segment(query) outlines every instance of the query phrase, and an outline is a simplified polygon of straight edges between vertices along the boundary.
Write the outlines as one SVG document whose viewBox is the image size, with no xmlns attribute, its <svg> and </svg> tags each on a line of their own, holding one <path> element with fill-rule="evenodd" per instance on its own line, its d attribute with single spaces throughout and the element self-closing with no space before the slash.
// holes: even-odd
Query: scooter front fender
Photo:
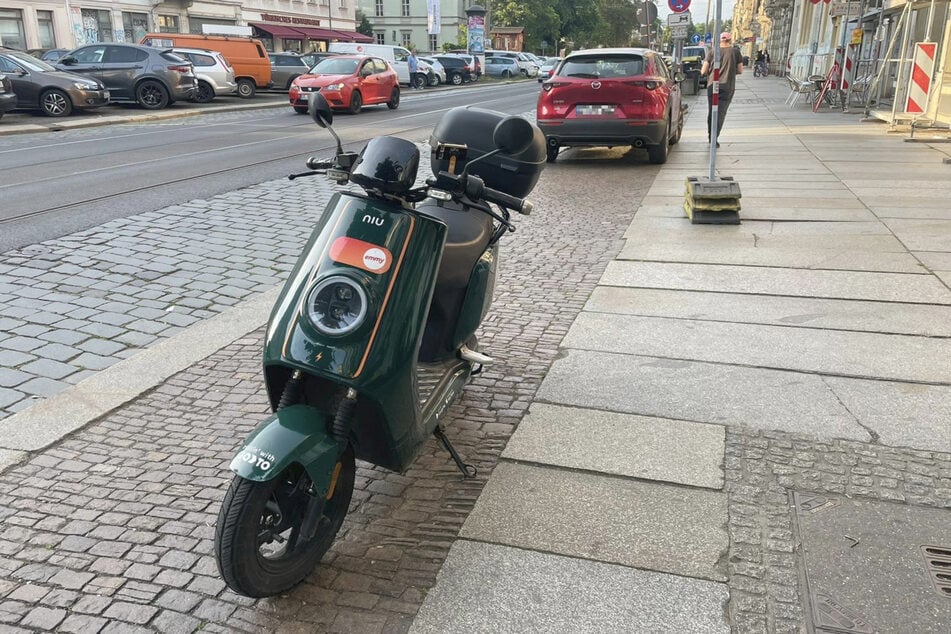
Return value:
<svg viewBox="0 0 951 634">
<path fill-rule="evenodd" d="M 290 465 L 298 463 L 307 471 L 319 495 L 327 495 L 338 459 L 346 445 L 335 440 L 326 432 L 327 415 L 316 408 L 304 405 L 295 405 L 277 411 L 261 423 L 245 441 L 230 465 L 230 469 L 243 478 L 253 481 L 266 481 L 278 476 Z"/>
</svg>

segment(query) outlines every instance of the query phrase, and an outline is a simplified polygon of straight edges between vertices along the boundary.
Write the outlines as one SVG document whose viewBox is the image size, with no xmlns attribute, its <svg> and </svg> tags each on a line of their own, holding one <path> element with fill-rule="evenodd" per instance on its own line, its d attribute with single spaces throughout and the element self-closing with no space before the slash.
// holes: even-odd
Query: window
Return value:
<svg viewBox="0 0 951 634">
<path fill-rule="evenodd" d="M 106 48 L 104 63 L 118 63 L 127 64 L 146 61 L 148 58 L 148 53 L 138 48 L 129 46 L 110 46 Z"/>
<path fill-rule="evenodd" d="M 429 50 L 434 51 L 439 51 L 438 44 L 438 35 L 429 35 Z"/>
<path fill-rule="evenodd" d="M 410 0 L 401 0 L 401 16 L 406 17 L 410 17 Z"/>
<path fill-rule="evenodd" d="M 18 72 L 19 70 L 18 66 L 10 60 L 0 55 L 0 73 L 9 73 L 14 74 Z"/>
<path fill-rule="evenodd" d="M 376 43 L 377 44 L 385 44 L 385 32 L 375 32 L 374 35 Z"/>
<path fill-rule="evenodd" d="M 122 15 L 124 33 L 126 42 L 139 43 L 148 31 L 148 16 L 144 13 L 139 13 L 123 12 Z"/>
<path fill-rule="evenodd" d="M 55 47 L 55 34 L 53 24 L 53 15 L 52 11 L 40 10 L 36 10 L 39 41 L 40 48 L 51 48 Z"/>
<path fill-rule="evenodd" d="M 113 42 L 113 35 L 110 12 L 105 10 L 86 9 L 82 9 L 81 13 L 84 38 L 87 43 L 96 42 Z"/>
<path fill-rule="evenodd" d="M 338 7 L 341 8 L 346 8 L 347 6 L 347 0 L 338 0 Z"/>
<path fill-rule="evenodd" d="M 26 43 L 21 10 L 12 9 L 0 9 L 0 40 L 2 40 L 3 45 L 11 48 L 26 49 Z"/>
<path fill-rule="evenodd" d="M 160 15 L 158 18 L 158 24 L 159 32 L 166 33 L 180 33 L 180 26 L 179 17 L 174 15 Z"/>
<path fill-rule="evenodd" d="M 77 50 L 73 55 L 77 60 L 77 62 L 86 64 L 91 63 L 101 63 L 104 57 L 105 50 L 105 46 L 89 46 Z"/>
<path fill-rule="evenodd" d="M 375 17 L 382 17 L 384 14 L 383 4 L 383 0 L 375 0 Z"/>
<path fill-rule="evenodd" d="M 401 45 L 408 47 L 412 44 L 412 33 L 409 31 L 401 31 Z"/>
<path fill-rule="evenodd" d="M 195 67 L 212 67 L 216 65 L 216 59 L 210 55 L 194 53 L 177 53 L 192 62 Z"/>
</svg>

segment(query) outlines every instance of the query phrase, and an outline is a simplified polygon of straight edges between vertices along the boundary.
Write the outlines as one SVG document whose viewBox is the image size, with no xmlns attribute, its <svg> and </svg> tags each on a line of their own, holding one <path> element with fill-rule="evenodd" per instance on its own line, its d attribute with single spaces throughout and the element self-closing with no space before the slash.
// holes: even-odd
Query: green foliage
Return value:
<svg viewBox="0 0 951 634">
<path fill-rule="evenodd" d="M 355 19 L 358 23 L 356 30 L 359 33 L 369 36 L 374 36 L 373 26 L 366 15 L 361 10 L 356 10 L 355 15 Z"/>
<path fill-rule="evenodd" d="M 540 50 L 541 41 L 556 42 L 561 20 L 550 0 L 497 0 L 493 5 L 492 21 L 495 26 L 519 26 L 524 27 L 524 49 L 530 51 Z"/>
</svg>

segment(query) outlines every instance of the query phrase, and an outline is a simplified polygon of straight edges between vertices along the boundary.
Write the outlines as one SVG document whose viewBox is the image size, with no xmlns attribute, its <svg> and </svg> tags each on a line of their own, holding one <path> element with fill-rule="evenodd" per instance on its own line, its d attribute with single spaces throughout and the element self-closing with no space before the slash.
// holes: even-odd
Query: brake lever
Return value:
<svg viewBox="0 0 951 634">
<path fill-rule="evenodd" d="M 291 174 L 287 176 L 288 180 L 294 180 L 301 177 L 311 176 L 318 175 L 326 174 L 326 171 L 309 171 L 307 172 Z"/>
</svg>

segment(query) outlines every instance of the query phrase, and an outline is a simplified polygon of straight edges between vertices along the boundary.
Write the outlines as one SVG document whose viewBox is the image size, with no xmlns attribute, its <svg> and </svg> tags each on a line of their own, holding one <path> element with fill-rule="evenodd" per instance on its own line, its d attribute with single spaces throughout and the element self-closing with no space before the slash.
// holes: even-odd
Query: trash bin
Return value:
<svg viewBox="0 0 951 634">
<path fill-rule="evenodd" d="M 693 70 L 689 70 L 685 72 L 685 78 L 681 85 L 682 87 L 682 93 L 685 95 L 695 95 L 699 94 L 699 86 L 700 72 L 698 68 Z"/>
</svg>

